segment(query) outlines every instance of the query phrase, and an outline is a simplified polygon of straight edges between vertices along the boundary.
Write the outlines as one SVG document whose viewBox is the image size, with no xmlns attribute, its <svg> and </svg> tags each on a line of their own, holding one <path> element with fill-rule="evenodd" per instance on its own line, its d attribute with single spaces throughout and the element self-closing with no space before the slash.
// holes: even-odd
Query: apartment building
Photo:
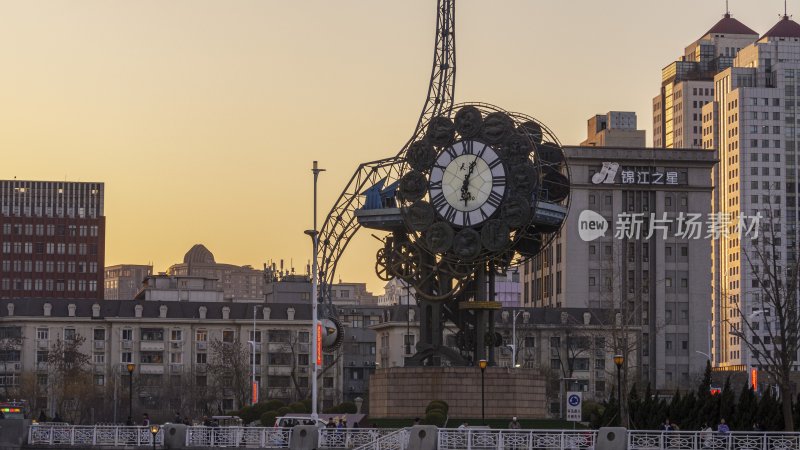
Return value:
<svg viewBox="0 0 800 450">
<path fill-rule="evenodd" d="M 141 288 L 145 278 L 153 274 L 153 265 L 146 265 L 123 264 L 119 265 L 111 266 L 105 268 L 104 282 L 105 300 L 129 300 L 133 299 Z"/>
<path fill-rule="evenodd" d="M 92 300 L 26 299 L 0 301 L 0 340 L 4 348 L 0 365 L 0 391 L 11 397 L 30 399 L 33 408 L 88 424 L 91 410 L 96 420 L 124 420 L 130 407 L 136 419 L 146 412 L 156 419 L 169 420 L 177 410 L 193 418 L 237 409 L 250 401 L 253 353 L 260 397 L 290 402 L 305 398 L 310 388 L 311 339 L 310 305 L 225 303 L 219 302 L 98 301 Z M 342 365 L 333 354 L 325 354 L 323 360 L 324 373 L 320 379 L 320 406 L 325 409 L 342 401 Z M 85 361 L 78 371 L 70 372 L 74 380 L 81 380 L 82 388 L 64 388 L 68 384 L 53 357 L 58 354 L 69 354 L 72 361 Z"/>
</svg>

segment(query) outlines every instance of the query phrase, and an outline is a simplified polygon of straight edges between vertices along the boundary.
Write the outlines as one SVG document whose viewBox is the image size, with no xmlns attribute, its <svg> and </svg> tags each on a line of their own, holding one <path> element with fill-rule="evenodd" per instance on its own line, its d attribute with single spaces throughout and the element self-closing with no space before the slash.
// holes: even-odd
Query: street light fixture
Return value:
<svg viewBox="0 0 800 450">
<path fill-rule="evenodd" d="M 485 397 L 484 390 L 485 370 L 488 364 L 487 360 L 482 359 L 478 361 L 481 372 L 481 407 L 482 423 L 484 426 L 486 425 L 485 420 Z"/>
<path fill-rule="evenodd" d="M 135 369 L 136 365 L 132 363 L 128 363 L 126 367 L 129 374 L 129 420 L 131 421 L 133 420 L 132 407 L 132 376 Z"/>
<path fill-rule="evenodd" d="M 311 376 L 312 380 L 312 399 L 311 416 L 312 420 L 318 419 L 318 402 L 317 381 L 318 367 L 322 356 L 319 354 L 321 350 L 318 346 L 319 334 L 318 305 L 318 255 L 319 233 L 317 226 L 317 185 L 319 173 L 326 170 L 318 168 L 318 161 L 313 161 L 312 171 L 313 175 L 313 229 L 303 232 L 312 238 L 313 261 L 312 266 L 312 291 L 311 295 L 312 311 L 312 342 L 315 349 L 313 359 L 312 372 Z"/>
<path fill-rule="evenodd" d="M 622 425 L 622 409 L 621 386 L 621 369 L 624 362 L 624 356 L 620 354 L 616 354 L 613 358 L 614 363 L 617 368 L 617 380 L 618 408 L 618 413 L 619 417 L 620 425 Z"/>
<path fill-rule="evenodd" d="M 161 427 L 157 424 L 152 424 L 149 429 L 152 435 L 152 439 L 153 447 L 154 450 L 156 449 L 156 437 L 159 432 L 160 428 Z"/>
</svg>

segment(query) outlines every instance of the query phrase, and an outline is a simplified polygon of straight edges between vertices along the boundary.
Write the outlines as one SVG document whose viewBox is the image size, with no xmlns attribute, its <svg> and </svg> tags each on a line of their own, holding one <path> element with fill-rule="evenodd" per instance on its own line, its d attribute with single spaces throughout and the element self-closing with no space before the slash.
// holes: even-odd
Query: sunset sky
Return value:
<svg viewBox="0 0 800 450">
<path fill-rule="evenodd" d="M 285 259 L 302 272 L 311 256 L 310 240 L 302 231 L 311 227 L 312 159 L 328 170 L 320 176 L 320 223 L 359 163 L 394 155 L 412 132 L 426 93 L 432 58 L 436 0 L 196 0 L 62 1 L 0 0 L 0 106 L 0 179 L 105 181 L 107 229 L 106 264 L 153 262 L 156 271 L 164 271 L 196 243 L 204 243 L 221 262 L 260 267 L 265 261 Z M 586 121 L 592 114 L 615 110 L 635 110 L 651 145 L 652 98 L 658 93 L 662 69 L 725 14 L 725 0 L 458 0 L 457 5 L 457 101 L 484 101 L 534 116 L 550 127 L 564 144 L 576 144 L 585 138 Z M 340 264 L 339 276 L 345 281 L 365 281 L 378 294 L 384 285 L 373 275 L 377 241 L 361 231 Z M 732 15 L 761 34 L 777 22 L 784 5 L 780 0 L 730 0 Z M 788 11 L 800 13 L 800 1 L 791 0 Z"/>
</svg>

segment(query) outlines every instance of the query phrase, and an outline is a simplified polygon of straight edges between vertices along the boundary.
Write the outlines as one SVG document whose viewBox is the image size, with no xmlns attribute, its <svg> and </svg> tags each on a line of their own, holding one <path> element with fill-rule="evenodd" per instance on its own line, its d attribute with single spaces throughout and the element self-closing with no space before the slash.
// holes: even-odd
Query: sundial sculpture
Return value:
<svg viewBox="0 0 800 450">
<path fill-rule="evenodd" d="M 494 299 L 495 275 L 540 253 L 551 241 L 566 219 L 570 190 L 568 169 L 561 146 L 553 133 L 534 118 L 483 103 L 453 104 L 455 81 L 455 0 L 438 0 L 436 47 L 428 96 L 414 133 L 396 156 L 361 165 L 331 210 L 320 232 L 320 296 L 323 300 L 323 317 L 339 330 L 328 336 L 326 349 L 340 344 L 342 332 L 329 296 L 336 266 L 350 239 L 361 226 L 388 232 L 376 257 L 376 272 L 383 281 L 398 278 L 414 287 L 420 308 L 421 335 L 414 356 L 407 358 L 406 365 L 470 365 L 481 359 L 494 363 L 494 348 L 502 344 L 499 334 L 494 332 L 494 314 L 501 306 Z M 455 323 L 458 351 L 443 344 L 443 326 L 448 322 Z"/>
</svg>

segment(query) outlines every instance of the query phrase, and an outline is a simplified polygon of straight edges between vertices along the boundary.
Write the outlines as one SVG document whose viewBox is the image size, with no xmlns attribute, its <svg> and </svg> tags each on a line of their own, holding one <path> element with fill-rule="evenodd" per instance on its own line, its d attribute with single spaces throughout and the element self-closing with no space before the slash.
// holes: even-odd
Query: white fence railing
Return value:
<svg viewBox="0 0 800 450">
<path fill-rule="evenodd" d="M 256 427 L 217 427 L 193 426 L 186 429 L 186 447 L 232 447 L 241 446 L 249 448 L 290 448 L 292 428 Z"/>
<path fill-rule="evenodd" d="M 355 447 L 355 450 L 407 450 L 409 442 L 409 429 L 392 430 L 387 430 L 389 432 L 374 440 Z"/>
<path fill-rule="evenodd" d="M 729 433 L 673 431 L 669 432 L 649 431 L 627 431 L 628 450 L 691 450 L 698 449 L 721 450 L 800 450 L 800 433 L 770 432 L 733 432 Z"/>
<path fill-rule="evenodd" d="M 32 445 L 63 445 L 86 446 L 90 445 L 103 446 L 141 446 L 153 444 L 153 435 L 148 427 L 134 426 L 82 426 L 35 424 L 28 428 L 28 443 Z M 160 430 L 156 436 L 156 444 L 163 445 L 163 430 Z"/>
<path fill-rule="evenodd" d="M 524 449 L 551 450 L 572 449 L 577 450 L 594 448 L 597 436 L 597 431 L 591 430 L 508 430 L 468 429 L 439 429 L 438 436 L 438 450 L 473 450 Z"/>
<path fill-rule="evenodd" d="M 382 437 L 397 431 L 394 429 L 368 428 L 351 428 L 345 429 L 323 428 L 319 430 L 318 445 L 319 448 L 349 448 L 360 447 L 378 440 Z"/>
</svg>

